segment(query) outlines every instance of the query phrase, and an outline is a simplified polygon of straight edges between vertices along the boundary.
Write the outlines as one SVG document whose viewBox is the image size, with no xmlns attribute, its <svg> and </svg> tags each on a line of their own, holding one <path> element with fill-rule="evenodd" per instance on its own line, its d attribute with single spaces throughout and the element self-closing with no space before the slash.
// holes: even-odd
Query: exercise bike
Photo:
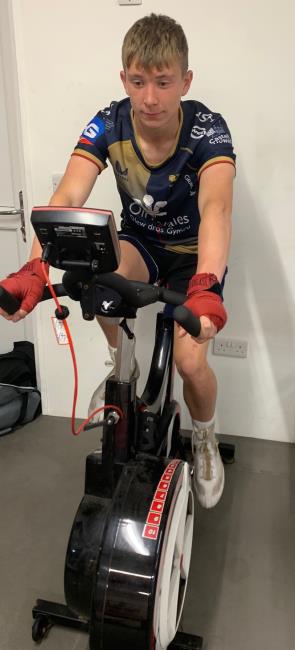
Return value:
<svg viewBox="0 0 295 650">
<path fill-rule="evenodd" d="M 40 642 L 54 623 L 88 632 L 90 650 L 111 650 L 115 648 L 141 650 L 201 650 L 203 638 L 178 631 L 187 587 L 193 536 L 194 504 L 187 450 L 180 429 L 180 409 L 173 397 L 173 319 L 164 312 L 157 315 L 155 342 L 149 374 L 142 396 L 137 398 L 136 379 L 130 371 L 135 342 L 134 321 L 138 308 L 158 301 L 175 306 L 173 317 L 194 336 L 199 335 L 200 322 L 182 306 L 185 296 L 160 287 L 137 282 L 130 282 L 115 273 L 119 263 L 119 243 L 112 212 L 88 209 L 46 208 L 33 209 L 32 223 L 43 250 L 42 259 L 64 271 L 62 285 L 54 286 L 57 296 L 67 295 L 80 302 L 84 320 L 92 320 L 97 313 L 119 317 L 118 350 L 115 372 L 106 383 L 105 411 L 103 423 L 88 423 L 83 430 L 102 425 L 102 446 L 86 457 L 85 492 L 74 519 L 66 553 L 64 577 L 65 605 L 39 599 L 33 609 L 32 640 Z M 12 314 L 19 306 L 3 288 L 0 292 L 0 305 Z M 227 463 L 233 460 L 234 448 L 230 445 L 220 445 L 221 453 Z M 69 314 L 66 307 L 56 311 L 57 318 L 63 319 Z M 43 299 L 52 297 L 47 287 Z"/>
</svg>

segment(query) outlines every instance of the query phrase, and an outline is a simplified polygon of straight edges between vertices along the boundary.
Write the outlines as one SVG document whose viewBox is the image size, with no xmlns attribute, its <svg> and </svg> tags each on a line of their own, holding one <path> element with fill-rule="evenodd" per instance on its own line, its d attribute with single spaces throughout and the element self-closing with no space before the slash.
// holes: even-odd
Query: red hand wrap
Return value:
<svg viewBox="0 0 295 650">
<path fill-rule="evenodd" d="M 197 316 L 207 316 L 217 329 L 218 332 L 223 328 L 227 320 L 227 315 L 220 296 L 215 293 L 210 291 L 210 287 L 218 283 L 217 277 L 213 274 L 207 274 L 197 274 L 192 277 L 190 281 L 187 293 L 188 298 L 184 304 L 184 306 L 191 310 L 192 313 Z"/>
<path fill-rule="evenodd" d="M 187 295 L 193 292 L 200 291 L 204 291 L 209 289 L 215 284 L 219 285 L 218 279 L 216 275 L 211 273 L 200 273 L 192 276 L 189 283 L 188 288 Z"/>
<path fill-rule="evenodd" d="M 28 313 L 32 311 L 42 297 L 45 285 L 46 284 L 42 269 L 40 258 L 35 258 L 26 264 L 16 273 L 12 273 L 5 279 L 0 282 L 0 285 L 4 287 L 11 294 L 20 301 L 20 308 Z M 48 273 L 49 266 L 46 263 L 46 269 Z"/>
</svg>

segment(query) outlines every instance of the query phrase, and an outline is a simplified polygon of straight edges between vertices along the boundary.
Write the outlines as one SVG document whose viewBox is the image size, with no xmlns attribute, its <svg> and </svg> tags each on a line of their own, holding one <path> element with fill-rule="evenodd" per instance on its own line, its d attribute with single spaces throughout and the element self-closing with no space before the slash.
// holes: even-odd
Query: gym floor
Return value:
<svg viewBox="0 0 295 650">
<path fill-rule="evenodd" d="M 237 437 L 223 437 L 225 441 L 236 443 L 236 464 L 226 466 L 226 486 L 221 502 L 209 512 L 197 507 L 192 563 L 183 619 L 183 630 L 204 636 L 204 650 L 290 650 L 294 648 L 295 624 L 295 445 Z M 31 609 L 38 597 L 63 603 L 63 570 L 68 536 L 78 504 L 83 493 L 84 477 L 84 460 L 87 453 L 96 447 L 97 432 L 93 431 L 72 439 L 68 419 L 42 416 L 33 423 L 0 439 L 0 506 L 1 518 L 0 547 L 0 650 L 32 650 L 36 647 L 31 637 Z M 55 626 L 41 645 L 46 650 L 88 650 L 88 635 Z"/>
</svg>

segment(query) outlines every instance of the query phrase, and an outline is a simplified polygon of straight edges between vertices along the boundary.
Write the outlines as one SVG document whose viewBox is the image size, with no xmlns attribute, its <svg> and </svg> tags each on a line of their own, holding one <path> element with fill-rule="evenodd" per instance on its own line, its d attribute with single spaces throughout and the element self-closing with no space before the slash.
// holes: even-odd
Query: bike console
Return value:
<svg viewBox="0 0 295 650">
<path fill-rule="evenodd" d="M 84 270 L 92 272 L 105 273 L 115 271 L 118 267 L 120 259 L 120 247 L 114 217 L 111 211 L 88 208 L 75 208 L 47 206 L 33 208 L 31 218 L 32 224 L 43 250 L 42 259 L 54 267 L 64 270 Z"/>
</svg>

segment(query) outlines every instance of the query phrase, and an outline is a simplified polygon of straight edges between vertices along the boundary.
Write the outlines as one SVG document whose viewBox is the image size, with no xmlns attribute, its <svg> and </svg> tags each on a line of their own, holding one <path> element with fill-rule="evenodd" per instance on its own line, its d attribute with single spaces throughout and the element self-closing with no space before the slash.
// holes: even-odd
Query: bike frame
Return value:
<svg viewBox="0 0 295 650">
<path fill-rule="evenodd" d="M 100 468 L 98 473 L 101 477 L 99 488 L 100 493 L 109 498 L 113 493 L 124 464 L 142 454 L 159 455 L 169 455 L 175 448 L 175 434 L 173 441 L 171 424 L 177 417 L 178 429 L 180 422 L 179 406 L 173 399 L 173 382 L 174 374 L 173 351 L 173 338 L 174 324 L 173 319 L 165 317 L 162 312 L 157 315 L 154 349 L 150 368 L 146 384 L 141 397 L 137 399 L 136 392 L 137 378 L 130 376 L 131 357 L 134 353 L 135 338 L 133 332 L 134 320 L 123 320 L 122 325 L 119 329 L 117 360 L 114 374 L 106 383 L 105 404 L 115 404 L 124 412 L 124 418 L 118 421 L 108 422 L 108 415 L 112 409 L 106 409 L 105 419 L 103 427 L 102 452 L 99 461 Z"/>
</svg>

